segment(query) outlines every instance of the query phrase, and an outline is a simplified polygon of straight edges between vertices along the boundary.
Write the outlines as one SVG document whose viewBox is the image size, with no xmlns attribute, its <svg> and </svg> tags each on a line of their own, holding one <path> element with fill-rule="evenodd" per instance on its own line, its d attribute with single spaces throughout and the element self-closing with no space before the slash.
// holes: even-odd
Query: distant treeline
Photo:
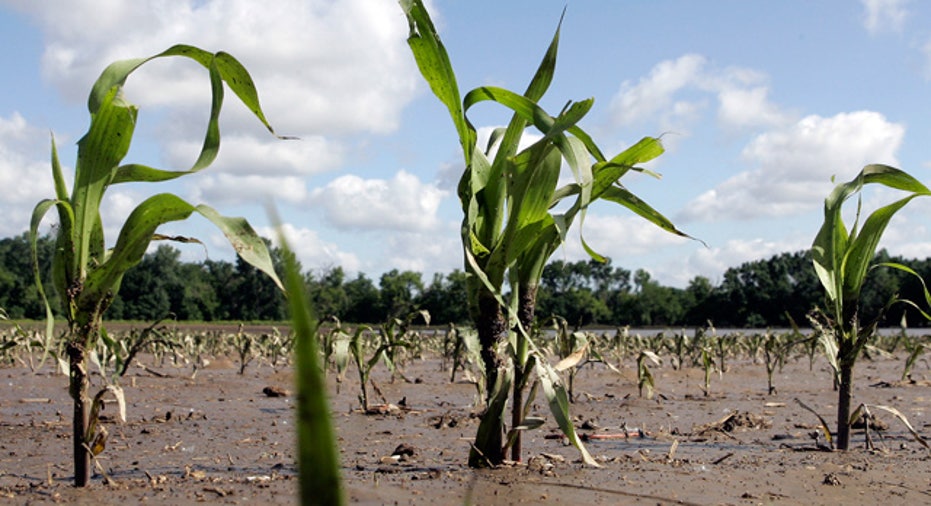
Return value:
<svg viewBox="0 0 931 506">
<path fill-rule="evenodd" d="M 555 261 L 545 267 L 538 295 L 537 317 L 542 320 L 557 314 L 573 325 L 696 326 L 710 321 L 720 327 L 790 327 L 790 318 L 802 326 L 807 326 L 806 313 L 822 304 L 823 296 L 807 251 L 785 253 L 728 269 L 717 286 L 706 277 L 696 276 L 685 289 L 663 286 L 642 269 L 632 272 L 608 263 Z M 287 319 L 285 298 L 265 276 L 246 263 L 208 260 L 198 263 L 180 262 L 180 251 L 168 245 L 160 245 L 125 276 L 107 317 L 114 320 L 156 320 L 171 315 L 182 321 L 277 321 Z M 469 322 L 465 273 L 459 270 L 446 274 L 437 274 L 427 283 L 419 272 L 392 270 L 381 275 L 377 282 L 361 273 L 350 279 L 340 266 L 327 269 L 305 272 L 308 290 L 319 317 L 334 316 L 345 322 L 379 323 L 394 315 L 405 315 L 417 309 L 429 310 L 434 324 Z M 28 237 L 24 235 L 0 240 L 0 306 L 13 318 L 44 319 L 44 309 L 35 286 Z M 888 268 L 872 269 L 861 300 L 862 314 L 874 314 L 896 293 L 923 306 L 924 294 L 920 280 L 902 271 Z M 897 326 L 906 310 L 911 327 L 926 324 L 916 310 L 899 303 L 888 312 L 884 325 Z M 876 262 L 898 262 L 909 266 L 927 280 L 931 274 L 931 259 L 909 260 L 879 252 Z M 54 240 L 44 236 L 38 242 L 41 273 L 49 280 Z M 283 265 L 281 249 L 271 248 L 276 267 Z M 51 293 L 53 308 L 59 310 L 58 295 Z"/>
</svg>

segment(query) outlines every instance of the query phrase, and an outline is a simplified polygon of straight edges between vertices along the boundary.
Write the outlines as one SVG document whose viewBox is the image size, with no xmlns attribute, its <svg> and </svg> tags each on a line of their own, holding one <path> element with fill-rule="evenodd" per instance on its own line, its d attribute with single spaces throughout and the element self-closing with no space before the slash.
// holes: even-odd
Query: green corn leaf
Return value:
<svg viewBox="0 0 931 506">
<path fill-rule="evenodd" d="M 251 226 L 244 218 L 223 216 L 211 207 L 202 204 L 197 206 L 195 210 L 214 224 L 225 236 L 238 255 L 245 261 L 270 277 L 278 287 L 283 289 L 283 285 L 275 272 L 273 263 L 264 242 Z"/>
<path fill-rule="evenodd" d="M 297 394 L 296 420 L 299 484 L 301 504 L 338 505 L 346 503 L 340 475 L 340 463 L 336 435 L 333 428 L 323 375 L 318 358 L 317 341 L 317 321 L 307 296 L 303 277 L 279 225 L 279 243 L 284 251 L 285 266 L 284 273 L 295 340 L 295 378 Z M 275 218 L 276 224 L 281 221 Z"/>
<path fill-rule="evenodd" d="M 219 117 L 224 97 L 224 82 L 240 100 L 271 133 L 277 136 L 265 116 L 261 108 L 257 91 L 251 76 L 242 64 L 232 56 L 224 52 L 213 54 L 192 46 L 184 45 L 177 45 L 152 57 L 128 60 L 113 63 L 101 74 L 94 86 L 88 102 L 88 108 L 92 113 L 98 110 L 106 100 L 106 91 L 113 89 L 121 89 L 130 74 L 144 64 L 154 59 L 173 56 L 190 58 L 208 69 L 212 93 L 211 110 L 202 149 L 197 159 L 190 169 L 179 171 L 162 170 L 139 164 L 129 164 L 117 168 L 110 184 L 130 182 L 151 182 L 166 181 L 199 171 L 210 165 L 215 159 L 218 153 L 220 142 Z M 284 139 L 291 137 L 277 137 Z"/>
<path fill-rule="evenodd" d="M 859 293 L 862 286 L 870 263 L 874 257 L 880 240 L 885 229 L 892 217 L 909 202 L 920 194 L 913 194 L 892 204 L 879 208 L 870 215 L 864 223 L 861 232 L 849 243 L 844 265 L 844 277 L 843 294 Z"/>
<path fill-rule="evenodd" d="M 813 263 L 817 274 L 829 298 L 835 305 L 835 314 L 841 314 L 844 298 L 858 296 L 868 268 L 882 234 L 893 215 L 915 197 L 931 195 L 931 190 L 904 171 L 885 165 L 874 164 L 865 166 L 852 181 L 837 185 L 825 200 L 824 221 L 812 245 Z M 844 202 L 868 184 L 877 184 L 913 193 L 905 198 L 877 210 L 869 216 L 860 231 L 856 223 L 849 233 L 841 216 Z"/>
<path fill-rule="evenodd" d="M 469 457 L 469 467 L 489 467 L 486 457 L 480 453 L 480 448 L 488 448 L 490 445 L 489 441 L 494 441 L 504 424 L 505 410 L 513 381 L 513 372 L 511 368 L 501 367 L 498 371 L 497 378 L 492 390 L 489 402 L 484 414 L 481 419 Z"/>
<path fill-rule="evenodd" d="M 76 267 L 82 278 L 92 256 L 91 243 L 89 239 L 99 225 L 99 207 L 105 191 L 111 180 L 113 170 L 128 151 L 135 124 L 137 111 L 135 107 L 128 104 L 118 97 L 118 88 L 111 88 L 92 117 L 90 129 L 78 143 L 78 155 L 75 174 L 75 181 L 71 201 L 75 217 L 73 235 L 73 240 L 77 250 Z"/>
<path fill-rule="evenodd" d="M 429 85 L 434 94 L 447 108 L 458 133 L 467 167 L 471 164 L 471 160 L 476 140 L 475 130 L 468 123 L 463 112 L 457 80 L 447 53 L 421 0 L 402 0 L 401 4 L 409 24 L 409 35 L 407 41 L 422 75 Z"/>
<path fill-rule="evenodd" d="M 535 74 L 524 93 L 524 97 L 534 102 L 539 101 L 548 89 L 552 81 L 555 71 L 556 58 L 558 53 L 559 33 L 565 13 L 565 8 L 552 40 Z M 502 140 L 495 162 L 495 166 L 500 168 L 504 160 L 515 155 L 518 149 L 520 140 L 527 124 L 527 119 L 516 113 L 510 121 Z M 500 171 L 496 171 L 496 175 L 500 175 Z"/>
<path fill-rule="evenodd" d="M 275 272 L 270 256 L 262 240 L 244 219 L 224 217 L 208 206 L 194 206 L 172 194 L 157 194 L 140 203 L 126 219 L 110 258 L 102 265 L 90 272 L 81 295 L 82 307 L 95 307 L 111 293 L 115 293 L 125 272 L 141 260 L 158 227 L 168 222 L 186 220 L 193 212 L 198 212 L 212 222 L 222 231 L 241 258 L 272 278 L 279 287 L 283 287 Z"/>
<path fill-rule="evenodd" d="M 67 201 L 69 197 L 69 193 L 63 174 L 62 168 L 60 163 L 56 144 L 53 135 L 51 138 L 51 163 L 56 196 L 61 201 Z M 69 221 L 73 222 L 73 218 Z"/>
<path fill-rule="evenodd" d="M 682 237 L 691 238 L 689 235 L 677 229 L 673 223 L 646 203 L 624 188 L 617 186 L 613 186 L 605 190 L 602 196 L 603 199 L 622 205 L 653 224 L 668 232 Z"/>
<path fill-rule="evenodd" d="M 45 307 L 46 317 L 46 340 L 50 339 L 54 332 L 54 315 L 48 300 L 42 279 L 39 264 L 37 241 L 38 237 L 38 228 L 44 216 L 52 206 L 57 206 L 62 209 L 61 213 L 67 215 L 70 210 L 70 206 L 66 201 L 62 201 L 50 199 L 46 199 L 39 202 L 34 209 L 30 225 L 29 239 L 32 256 L 33 273 L 37 290 L 42 301 Z"/>
</svg>

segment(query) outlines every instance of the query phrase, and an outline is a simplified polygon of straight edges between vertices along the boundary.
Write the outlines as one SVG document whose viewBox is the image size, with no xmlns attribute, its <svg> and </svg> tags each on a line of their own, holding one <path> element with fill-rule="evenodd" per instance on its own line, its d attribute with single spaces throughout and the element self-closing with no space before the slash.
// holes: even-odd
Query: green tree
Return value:
<svg viewBox="0 0 931 506">
<path fill-rule="evenodd" d="M 305 278 L 311 299 L 318 315 L 322 318 L 334 316 L 340 319 L 345 319 L 351 301 L 344 285 L 346 276 L 342 267 L 337 266 L 323 270 L 318 274 L 306 273 Z"/>
<path fill-rule="evenodd" d="M 369 323 L 374 324 L 384 320 L 384 315 L 378 311 L 378 306 L 380 298 L 379 293 L 373 282 L 362 273 L 358 273 L 357 277 L 344 285 L 348 301 L 347 307 L 344 318 L 347 322 L 360 323 Z"/>
<path fill-rule="evenodd" d="M 109 309 L 107 316 L 111 318 L 131 320 L 158 320 L 166 317 L 172 310 L 171 294 L 177 294 L 182 287 L 180 251 L 163 243 L 154 252 L 145 254 L 137 266 L 125 274 L 118 298 L 121 302 Z"/>
<path fill-rule="evenodd" d="M 208 272 L 204 264 L 185 263 L 180 266 L 179 272 L 181 284 L 179 292 L 181 296 L 180 300 L 172 302 L 172 310 L 179 320 L 196 321 L 213 321 L 218 319 L 218 312 L 220 303 L 217 294 L 208 276 Z"/>
<path fill-rule="evenodd" d="M 18 236 L 0 239 L 0 306 L 13 318 L 42 319 L 45 315 L 45 305 L 36 287 L 33 271 L 32 254 L 28 232 Z M 37 237 L 36 246 L 40 259 L 39 270 L 45 277 L 51 274 L 51 260 L 55 245 L 54 239 L 50 236 Z M 50 303 L 54 303 L 58 300 L 57 293 L 50 295 Z"/>
<path fill-rule="evenodd" d="M 236 286 L 236 267 L 231 262 L 223 261 L 206 260 L 203 264 L 207 282 L 213 291 L 217 300 L 217 305 L 214 311 L 214 319 L 223 321 L 242 320 L 242 316 L 235 312 L 237 295 L 232 288 Z"/>
<path fill-rule="evenodd" d="M 237 256 L 233 284 L 228 288 L 232 293 L 232 316 L 243 321 L 280 321 L 287 318 L 287 301 L 284 294 L 277 287 L 276 283 L 261 271 L 241 258 Z M 280 274 L 283 270 L 284 261 L 283 254 L 294 255 L 276 247 L 269 250 L 270 255 L 276 272 Z M 263 239 L 267 246 L 271 246 L 269 239 Z M 296 265 L 300 268 L 300 263 L 295 260 Z"/>
<path fill-rule="evenodd" d="M 440 325 L 450 323 L 463 324 L 469 322 L 467 286 L 467 274 L 459 269 L 456 269 L 446 275 L 435 273 L 432 282 L 426 286 L 416 302 L 420 308 L 428 311 L 431 316 L 431 323 Z"/>
<path fill-rule="evenodd" d="M 684 299 L 685 311 L 684 320 L 678 323 L 693 325 L 704 325 L 711 317 L 714 307 L 713 297 L 715 288 L 709 278 L 702 276 L 695 276 L 689 283 L 685 291 Z"/>
<path fill-rule="evenodd" d="M 380 276 L 378 310 L 382 316 L 381 321 L 396 317 L 402 317 L 411 313 L 416 310 L 415 303 L 416 298 L 422 293 L 424 288 L 420 273 L 412 271 L 401 271 L 393 269 Z"/>
</svg>

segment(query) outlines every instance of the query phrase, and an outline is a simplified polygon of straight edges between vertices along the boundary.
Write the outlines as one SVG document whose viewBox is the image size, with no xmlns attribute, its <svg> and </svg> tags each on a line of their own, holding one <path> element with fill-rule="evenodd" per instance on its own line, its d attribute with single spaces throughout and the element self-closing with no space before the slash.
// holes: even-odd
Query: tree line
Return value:
<svg viewBox="0 0 931 506">
<path fill-rule="evenodd" d="M 683 288 L 663 286 L 642 268 L 632 272 L 609 262 L 555 260 L 546 266 L 539 286 L 537 315 L 541 322 L 558 315 L 574 326 L 699 326 L 711 322 L 720 327 L 750 328 L 807 325 L 806 314 L 824 303 L 808 250 L 783 254 L 729 268 L 716 286 L 708 277 L 696 276 Z M 180 251 L 165 243 L 149 254 L 122 279 L 121 289 L 106 315 L 108 319 L 150 321 L 169 317 L 189 321 L 279 321 L 287 318 L 286 300 L 269 279 L 253 267 L 237 258 L 235 262 L 208 260 L 194 263 L 180 261 Z M 308 293 L 320 317 L 334 316 L 345 322 L 377 323 L 421 309 L 429 310 L 434 324 L 469 323 L 465 272 L 436 273 L 428 283 L 419 272 L 392 270 L 374 280 L 359 272 L 352 278 L 339 266 L 304 272 Z M 44 319 L 45 311 L 34 282 L 31 248 L 26 234 L 0 240 L 0 305 L 11 318 Z M 922 305 L 924 290 L 920 280 L 904 271 L 874 267 L 860 301 L 863 314 L 876 314 L 895 293 Z M 931 277 L 931 258 L 917 260 L 891 256 L 882 249 L 875 262 L 898 262 L 909 266 L 925 279 Z M 906 311 L 908 324 L 921 327 L 924 318 L 913 308 L 900 304 L 887 311 L 884 325 L 897 326 Z M 44 236 L 37 241 L 42 279 L 50 279 L 54 239 Z M 276 268 L 283 265 L 282 249 L 270 248 Z M 53 309 L 58 307 L 56 294 L 50 293 Z"/>
</svg>

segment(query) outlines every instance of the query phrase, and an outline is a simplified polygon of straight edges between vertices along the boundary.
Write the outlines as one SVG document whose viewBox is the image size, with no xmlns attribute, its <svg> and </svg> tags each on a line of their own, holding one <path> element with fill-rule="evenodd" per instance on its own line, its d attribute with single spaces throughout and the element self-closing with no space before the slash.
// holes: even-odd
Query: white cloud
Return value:
<svg viewBox="0 0 931 506">
<path fill-rule="evenodd" d="M 322 240 L 316 231 L 286 223 L 282 225 L 282 229 L 291 249 L 301 263 L 304 271 L 335 266 L 341 266 L 348 271 L 359 271 L 361 264 L 359 258 L 353 253 L 343 251 L 335 244 Z M 260 227 L 256 230 L 260 236 L 271 238 L 274 244 L 279 244 L 278 237 L 278 231 L 271 227 Z"/>
<path fill-rule="evenodd" d="M 717 68 L 702 55 L 686 54 L 674 60 L 663 61 L 654 66 L 648 76 L 642 78 L 635 84 L 629 81 L 623 83 L 611 102 L 610 108 L 614 123 L 624 126 L 647 121 L 656 121 L 661 128 L 685 134 L 709 106 L 712 96 L 717 102 L 719 124 L 729 129 L 776 126 L 787 122 L 791 116 L 769 101 L 766 75 L 756 70 L 740 67 Z"/>
<path fill-rule="evenodd" d="M 293 140 L 280 140 L 270 136 L 256 137 L 236 134 L 222 137 L 221 149 L 216 160 L 209 170 L 210 173 L 222 173 L 241 176 L 259 174 L 266 176 L 300 176 L 318 174 L 338 168 L 344 161 L 345 149 L 341 144 L 332 142 L 322 136 L 314 136 Z M 177 169 L 188 168 L 196 159 L 200 152 L 201 142 L 183 141 L 172 144 L 168 150 L 168 161 L 171 167 Z"/>
<path fill-rule="evenodd" d="M 69 101 L 81 103 L 104 67 L 115 60 L 151 56 L 181 41 L 210 51 L 225 50 L 246 65 L 257 85 L 266 115 L 280 133 L 305 137 L 356 132 L 388 133 L 398 127 L 401 109 L 414 97 L 419 77 L 405 41 L 407 25 L 395 3 L 378 0 L 285 0 L 260 4 L 247 0 L 144 0 L 134 1 L 75 0 L 66 7 L 46 2 L 19 2 L 15 5 L 35 18 L 43 30 L 46 43 L 42 66 L 44 74 Z M 205 69 L 192 62 L 173 58 L 147 63 L 126 82 L 127 99 L 141 105 L 143 117 L 152 105 L 182 106 L 181 121 L 160 133 L 173 141 L 190 134 L 197 142 L 202 134 L 190 125 L 202 124 L 209 101 L 209 83 Z M 232 93 L 227 93 L 222 124 L 225 133 L 246 129 L 252 133 L 263 130 Z"/>
<path fill-rule="evenodd" d="M 272 199 L 285 202 L 298 203 L 307 198 L 308 192 L 303 178 L 294 176 L 276 176 L 254 175 L 214 174 L 205 173 L 187 177 L 187 182 L 192 203 L 206 202 L 210 205 L 216 205 L 222 203 L 238 204 L 245 202 L 261 204 Z"/>
<path fill-rule="evenodd" d="M 728 87 L 720 92 L 718 96 L 720 104 L 718 118 L 722 125 L 739 128 L 748 127 L 764 127 L 784 124 L 788 119 L 788 115 L 768 100 L 769 89 L 763 85 L 749 88 Z"/>
<path fill-rule="evenodd" d="M 394 268 L 404 271 L 409 270 L 423 273 L 425 282 L 429 282 L 433 272 L 448 273 L 455 269 L 463 269 L 462 247 L 457 228 L 457 223 L 450 227 L 443 227 L 442 231 L 427 232 L 423 233 L 415 232 L 394 233 L 387 236 L 381 251 L 386 257 L 377 259 L 380 263 L 379 270 L 387 270 Z"/>
<path fill-rule="evenodd" d="M 739 173 L 691 201 L 681 214 L 681 219 L 711 221 L 726 219 L 750 219 L 766 216 L 790 216 L 802 213 L 820 206 L 831 187 L 830 178 L 836 175 L 838 182 L 852 177 L 867 163 L 897 163 L 896 154 L 903 141 L 905 129 L 902 125 L 888 122 L 881 114 L 869 111 L 859 111 L 826 118 L 815 115 L 809 116 L 786 128 L 779 128 L 757 136 L 743 150 L 742 156 L 754 169 Z"/>
<path fill-rule="evenodd" d="M 685 263 L 685 268 L 673 271 L 674 280 L 671 284 L 678 286 L 686 286 L 689 281 L 697 275 L 708 277 L 714 285 L 720 283 L 724 273 L 729 268 L 738 266 L 744 263 L 768 258 L 782 253 L 798 251 L 809 247 L 810 243 L 804 242 L 794 243 L 790 240 L 767 240 L 759 238 L 737 239 L 728 240 L 725 245 L 720 247 L 698 248 L 690 255 Z"/>
<path fill-rule="evenodd" d="M 54 188 L 49 158 L 39 161 L 35 159 L 35 153 L 50 153 L 50 142 L 48 132 L 31 126 L 20 114 L 14 113 L 8 118 L 0 117 L 0 186 L 3 190 L 3 196 L 0 200 L 0 214 L 3 218 L 0 222 L 0 236 L 16 235 L 28 229 L 32 208 L 42 199 L 54 197 Z M 50 222 L 55 220 L 56 213 L 53 209 L 48 214 Z"/>
<path fill-rule="evenodd" d="M 584 223 L 583 233 L 586 243 L 599 254 L 613 259 L 616 264 L 624 263 L 625 258 L 655 252 L 662 248 L 684 244 L 690 240 L 667 232 L 639 217 L 628 214 L 599 214 L 594 210 L 588 214 Z M 568 234 L 564 253 L 557 252 L 554 257 L 565 255 L 571 261 L 590 258 L 583 248 L 579 239 L 579 225 L 577 220 Z"/>
<path fill-rule="evenodd" d="M 674 102 L 674 95 L 686 87 L 694 86 L 701 76 L 708 61 L 702 56 L 695 54 L 687 54 L 675 60 L 664 61 L 654 66 L 649 75 L 640 79 L 636 84 L 625 81 L 611 102 L 610 107 L 613 118 L 618 124 L 629 125 L 657 115 L 667 115 L 670 108 L 681 111 L 694 109 L 695 105 Z"/>
<path fill-rule="evenodd" d="M 324 187 L 312 190 L 309 202 L 322 208 L 325 219 L 336 227 L 363 230 L 386 229 L 405 231 L 420 231 L 431 230 L 438 226 L 437 211 L 441 201 L 449 194 L 431 184 L 422 183 L 418 177 L 402 170 L 389 180 L 379 179 L 363 179 L 354 175 L 344 175 L 332 181 Z"/>
<path fill-rule="evenodd" d="M 864 10 L 863 22 L 865 27 L 870 34 L 876 34 L 885 31 L 897 32 L 901 31 L 908 15 L 908 11 L 905 7 L 909 0 L 861 0 Z"/>
</svg>

